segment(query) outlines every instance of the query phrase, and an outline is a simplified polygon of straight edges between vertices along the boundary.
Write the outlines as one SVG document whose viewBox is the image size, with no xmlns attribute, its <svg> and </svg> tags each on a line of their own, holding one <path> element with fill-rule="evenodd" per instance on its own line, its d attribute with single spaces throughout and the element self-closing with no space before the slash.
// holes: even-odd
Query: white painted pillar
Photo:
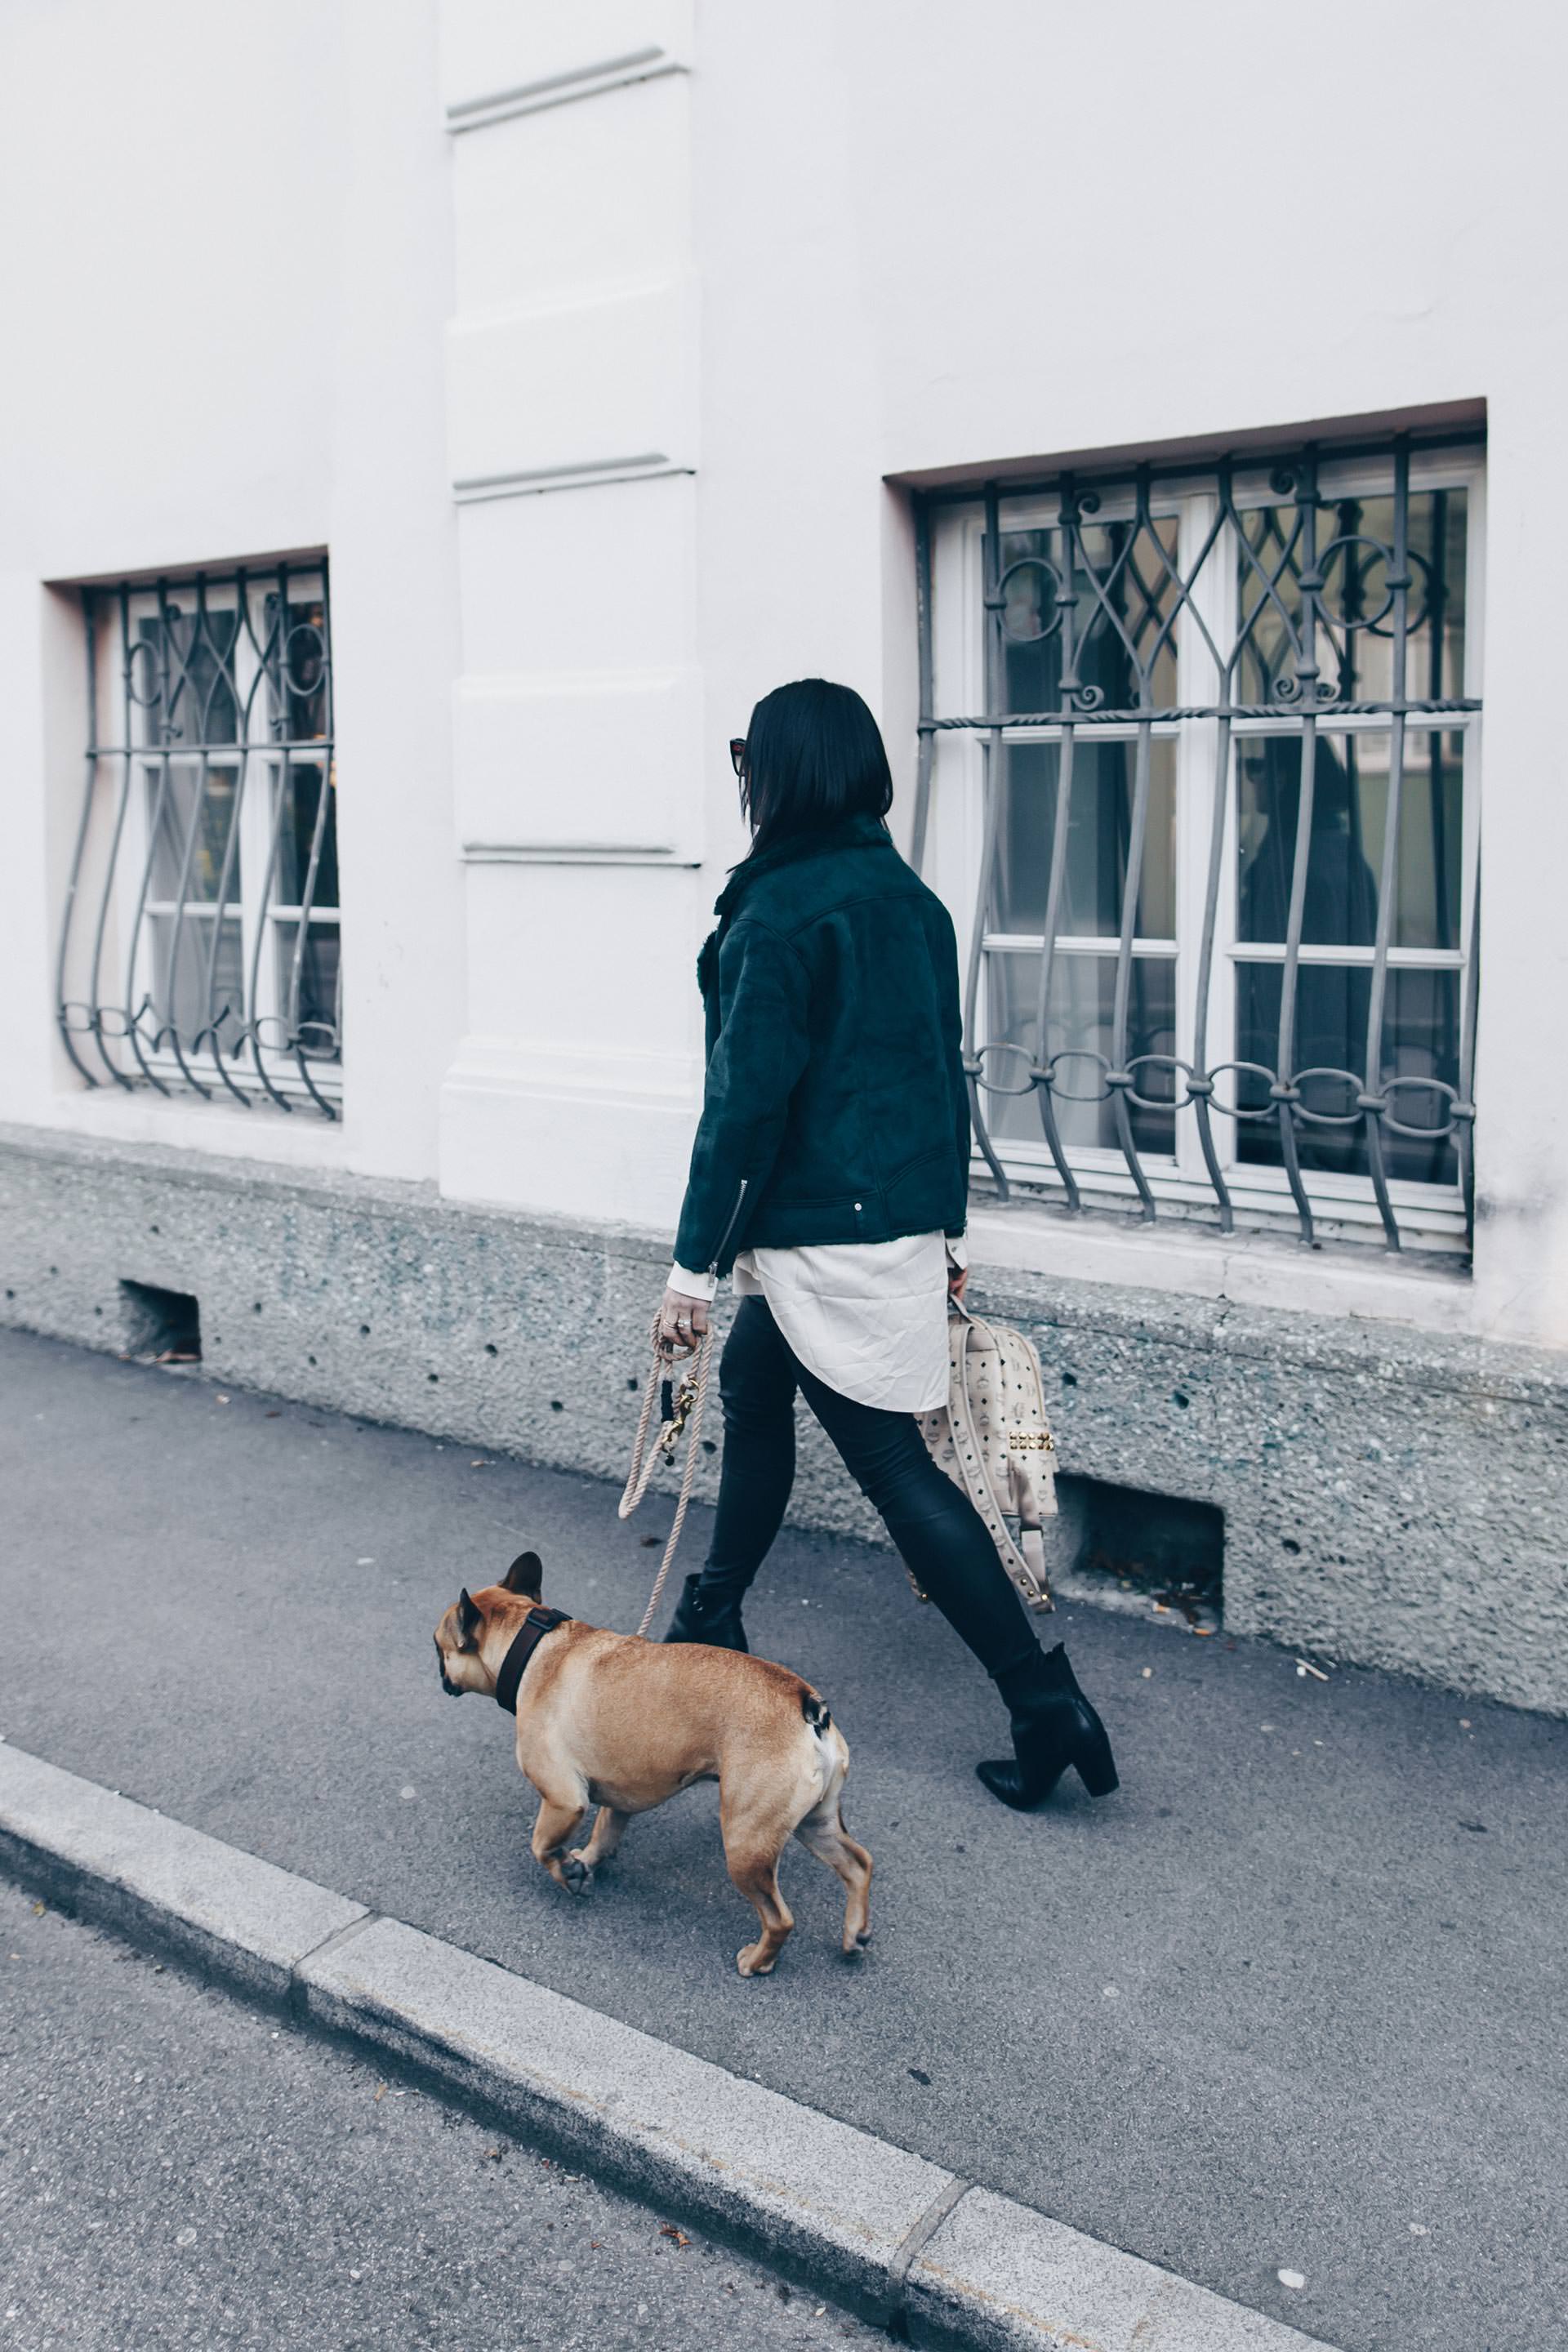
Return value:
<svg viewBox="0 0 1568 2352">
<path fill-rule="evenodd" d="M 604 1219 L 672 1223 L 680 1194 L 701 1060 L 691 960 L 701 916 L 703 705 L 695 640 L 694 477 L 698 462 L 698 317 L 689 194 L 690 5 L 637 0 L 569 13 L 491 0 L 441 0 L 443 97 L 452 147 L 457 304 L 447 346 L 448 461 L 458 516 L 462 652 L 453 709 L 457 844 L 465 876 L 467 1027 L 441 1092 L 439 1166 L 445 1194 Z"/>
</svg>

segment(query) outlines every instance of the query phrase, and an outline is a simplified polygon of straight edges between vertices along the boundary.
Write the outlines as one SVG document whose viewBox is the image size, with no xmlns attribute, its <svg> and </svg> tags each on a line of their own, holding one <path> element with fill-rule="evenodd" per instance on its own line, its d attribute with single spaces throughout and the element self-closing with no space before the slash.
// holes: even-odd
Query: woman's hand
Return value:
<svg viewBox="0 0 1568 2352">
<path fill-rule="evenodd" d="M 670 1356 L 692 1354 L 697 1342 L 710 1328 L 710 1302 L 667 1288 L 661 1305 L 659 1323 L 659 1345 L 664 1353 Z"/>
<path fill-rule="evenodd" d="M 961 1304 L 963 1300 L 968 1276 L 968 1268 L 950 1265 L 948 1271 L 948 1288 L 950 1297 Z"/>
</svg>

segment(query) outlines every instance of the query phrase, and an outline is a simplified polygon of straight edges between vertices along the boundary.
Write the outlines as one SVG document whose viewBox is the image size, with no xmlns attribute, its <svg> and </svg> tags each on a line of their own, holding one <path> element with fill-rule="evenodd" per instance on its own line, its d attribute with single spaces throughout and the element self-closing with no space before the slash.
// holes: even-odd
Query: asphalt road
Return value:
<svg viewBox="0 0 1568 2352">
<path fill-rule="evenodd" d="M 1568 1727 L 1364 1673 L 1305 1678 L 1280 1651 L 1079 1610 L 1055 1620 L 1116 1741 L 1123 1793 L 1092 1806 L 1073 1781 L 1042 1815 L 1017 1818 L 985 1795 L 970 1766 L 1002 1744 L 995 1699 L 935 1612 L 914 1604 L 896 1560 L 869 1548 L 790 1535 L 775 1549 L 747 1615 L 757 1647 L 795 1664 L 824 1690 L 854 1749 L 847 1814 L 877 1859 L 873 1954 L 854 1971 L 835 1952 L 838 1885 L 803 1853 L 785 1864 L 798 1928 L 773 1979 L 742 1982 L 731 1961 L 747 1915 L 723 1874 L 712 1791 L 696 1790 L 631 1828 L 616 1869 L 583 1902 L 556 1890 L 526 1853 L 531 1808 L 498 1710 L 439 1695 L 430 1630 L 460 1583 L 489 1580 L 525 1543 L 546 1559 L 546 1597 L 598 1622 L 636 1623 L 657 1556 L 639 1538 L 668 1523 L 657 1503 L 623 1527 L 605 1486 L 13 1334 L 0 1336 L 1 1729 L 17 1744 L 897 2142 L 1355 2352 L 1537 2352 L 1560 2331 L 1568 2286 L 1563 2203 L 1568 2061 L 1562 2030 Z M 688 1557 L 699 1560 L 707 1528 L 694 1513 Z"/>
<path fill-rule="evenodd" d="M 768 2352 L 885 2344 L 886 2337 L 626 2200 L 379 2074 L 373 2063 L 286 2026 L 0 1885 L 0 2344 L 9 2352 L 143 2352 L 143 2347 L 264 2347 L 272 2352 L 554 2352 L 637 2346 L 638 2352 L 700 2352 L 742 2342 Z"/>
</svg>

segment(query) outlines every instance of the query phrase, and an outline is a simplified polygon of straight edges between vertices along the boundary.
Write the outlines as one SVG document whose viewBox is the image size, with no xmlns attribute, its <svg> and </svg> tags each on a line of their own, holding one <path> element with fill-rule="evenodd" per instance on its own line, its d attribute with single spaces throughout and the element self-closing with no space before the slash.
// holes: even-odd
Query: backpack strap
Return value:
<svg viewBox="0 0 1568 2352">
<path fill-rule="evenodd" d="M 1035 1605 L 1053 1607 L 1045 1559 L 1042 1511 L 1033 1476 L 1022 1459 L 1016 1458 L 1011 1465 L 1019 1503 L 1019 1548 L 1038 1592 L 1038 1600 L 1029 1596 Z"/>
<path fill-rule="evenodd" d="M 1020 1547 L 1034 1572 L 1044 1597 L 1040 1605 L 1055 1608 L 1045 1561 L 1043 1526 L 1045 1513 L 1035 1467 L 1036 1455 L 1021 1448 L 1011 1456 L 1014 1487 L 1019 1502 Z M 1013 1333 L 1011 1353 L 1013 1372 L 1023 1377 L 1032 1395 L 1045 1449 L 1052 1455 L 1052 1465 L 1046 1476 L 1054 1476 L 1054 1446 L 1050 1436 L 1037 1353 L 1022 1334 Z M 1051 1495 L 1049 1511 L 1054 1517 L 1057 1507 L 1053 1489 L 1047 1488 Z"/>
<path fill-rule="evenodd" d="M 961 1307 L 962 1328 L 950 1382 L 949 1408 L 959 1465 L 969 1497 L 982 1518 L 1010 1576 L 1032 1606 L 1052 1605 L 1045 1574 L 1040 1516 L 1031 1480 L 1025 1483 L 1027 1510 L 1020 1529 L 1034 1554 L 1033 1561 L 1013 1538 L 1001 1498 L 994 1490 L 974 1421 L 969 1388 L 969 1358 L 972 1340 L 991 1336 L 972 1314 Z"/>
</svg>

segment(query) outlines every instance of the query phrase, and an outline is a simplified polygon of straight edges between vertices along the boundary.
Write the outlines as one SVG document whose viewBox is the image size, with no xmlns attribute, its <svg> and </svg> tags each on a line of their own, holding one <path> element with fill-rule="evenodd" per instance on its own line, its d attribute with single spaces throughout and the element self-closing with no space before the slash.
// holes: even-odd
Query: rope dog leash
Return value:
<svg viewBox="0 0 1568 2352">
<path fill-rule="evenodd" d="M 656 1314 L 652 1326 L 652 1360 L 646 1385 L 626 1484 L 618 1506 L 618 1518 L 626 1520 L 641 1504 L 660 1458 L 670 1464 L 683 1433 L 688 1441 L 678 1501 L 669 1537 L 637 1635 L 645 1636 L 653 1619 L 677 1549 L 695 1476 L 702 1417 L 711 1362 L 712 1331 L 699 1336 L 693 1357 L 675 1391 L 670 1362 L 660 1349 L 660 1318 Z M 659 1429 L 651 1447 L 648 1442 L 656 1399 L 663 1390 Z"/>
</svg>

